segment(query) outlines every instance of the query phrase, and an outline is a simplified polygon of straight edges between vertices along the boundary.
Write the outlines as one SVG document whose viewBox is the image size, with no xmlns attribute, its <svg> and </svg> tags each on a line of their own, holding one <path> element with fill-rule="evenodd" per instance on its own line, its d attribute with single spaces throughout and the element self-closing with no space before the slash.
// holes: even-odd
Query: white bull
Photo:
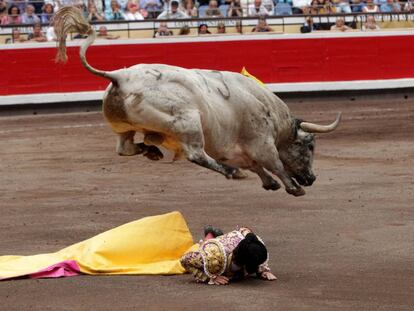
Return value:
<svg viewBox="0 0 414 311">
<path fill-rule="evenodd" d="M 269 173 L 276 175 L 283 183 L 287 192 L 296 196 L 306 194 L 298 184 L 309 186 L 316 180 L 312 170 L 314 142 L 314 132 L 322 133 L 332 131 L 339 125 L 340 113 L 333 124 L 325 126 L 299 121 L 292 116 L 287 106 L 274 94 L 251 79 L 237 73 L 196 69 L 190 70 L 178 67 L 158 64 L 142 64 L 119 70 L 107 72 L 95 69 L 87 63 L 85 55 L 87 48 L 95 41 L 95 32 L 82 17 L 79 10 L 72 7 L 65 7 L 58 11 L 54 20 L 54 25 L 60 42 L 58 59 L 66 60 L 65 38 L 68 32 L 75 31 L 88 35 L 87 40 L 81 45 L 80 58 L 85 68 L 94 74 L 109 79 L 112 83 L 108 86 L 103 101 L 103 112 L 113 131 L 118 134 L 117 151 L 120 155 L 143 154 L 154 161 L 162 158 L 162 154 L 156 146 L 162 146 L 175 152 L 175 158 L 185 157 L 190 161 L 223 174 L 228 178 L 239 178 L 243 176 L 239 169 L 248 169 L 258 174 L 266 190 L 277 190 L 281 186 Z M 134 143 L 134 137 L 136 132 L 144 133 L 144 143 Z"/>
</svg>

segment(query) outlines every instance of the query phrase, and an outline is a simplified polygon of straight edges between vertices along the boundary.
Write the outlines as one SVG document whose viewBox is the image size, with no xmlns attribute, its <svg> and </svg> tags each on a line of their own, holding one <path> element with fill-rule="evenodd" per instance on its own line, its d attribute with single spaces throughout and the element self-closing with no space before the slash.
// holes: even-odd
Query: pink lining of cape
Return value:
<svg viewBox="0 0 414 311">
<path fill-rule="evenodd" d="M 67 260 L 57 263 L 39 271 L 28 275 L 28 277 L 37 279 L 38 278 L 50 278 L 67 277 L 74 276 L 82 274 L 78 265 L 76 261 L 74 260 Z"/>
</svg>

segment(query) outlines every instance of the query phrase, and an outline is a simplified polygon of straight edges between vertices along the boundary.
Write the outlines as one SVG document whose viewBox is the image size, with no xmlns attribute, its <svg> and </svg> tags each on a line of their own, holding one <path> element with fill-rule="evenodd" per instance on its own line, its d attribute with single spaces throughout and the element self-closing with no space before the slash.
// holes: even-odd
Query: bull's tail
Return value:
<svg viewBox="0 0 414 311">
<path fill-rule="evenodd" d="M 104 77 L 116 83 L 116 75 L 111 72 L 102 71 L 94 68 L 86 61 L 86 51 L 91 44 L 95 41 L 96 37 L 95 31 L 91 26 L 84 18 L 81 12 L 78 8 L 66 6 L 68 7 L 63 7 L 57 11 L 53 19 L 53 24 L 58 43 L 58 49 L 56 57 L 56 62 L 66 62 L 68 58 L 66 51 L 66 39 L 68 34 L 72 32 L 76 32 L 82 35 L 88 35 L 87 39 L 82 44 L 80 50 L 80 58 L 84 67 L 93 74 Z"/>
</svg>

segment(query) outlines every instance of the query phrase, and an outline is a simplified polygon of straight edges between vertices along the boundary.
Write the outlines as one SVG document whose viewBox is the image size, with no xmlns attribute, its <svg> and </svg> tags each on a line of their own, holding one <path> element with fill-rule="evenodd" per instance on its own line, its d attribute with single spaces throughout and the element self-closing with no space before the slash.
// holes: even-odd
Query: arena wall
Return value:
<svg viewBox="0 0 414 311">
<path fill-rule="evenodd" d="M 239 72 L 243 67 L 263 81 L 275 92 L 286 92 L 361 89 L 382 89 L 414 86 L 414 68 L 409 62 L 414 52 L 414 30 L 387 32 L 358 32 L 340 33 L 324 32 L 305 34 L 269 34 L 242 36 L 238 35 L 178 38 L 174 37 L 155 39 L 99 40 L 90 49 L 87 56 L 89 61 L 94 67 L 105 70 L 119 69 L 140 63 L 162 63 L 192 68 L 223 70 Z M 71 101 L 100 99 L 109 81 L 92 75 L 82 67 L 78 54 L 79 41 L 71 41 L 68 48 L 69 60 L 67 64 L 55 64 L 54 59 L 56 51 L 55 43 L 8 45 L 0 45 L 0 58 L 4 61 L 0 71 L 0 104 L 41 103 L 57 101 Z"/>
</svg>

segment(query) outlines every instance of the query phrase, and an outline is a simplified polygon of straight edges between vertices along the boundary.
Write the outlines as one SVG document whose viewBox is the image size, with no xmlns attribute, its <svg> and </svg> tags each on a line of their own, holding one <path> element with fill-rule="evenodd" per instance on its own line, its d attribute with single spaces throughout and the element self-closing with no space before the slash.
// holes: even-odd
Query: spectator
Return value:
<svg viewBox="0 0 414 311">
<path fill-rule="evenodd" d="M 103 15 L 98 12 L 97 8 L 93 2 L 90 2 L 89 5 L 88 9 L 89 15 L 88 13 L 87 20 L 90 21 L 104 21 L 105 19 Z"/>
<path fill-rule="evenodd" d="M 22 24 L 22 19 L 20 15 L 20 11 L 17 5 L 11 5 L 8 10 L 8 15 L 3 16 L 3 17 L 1 20 L 1 25 L 15 25 Z"/>
<path fill-rule="evenodd" d="M 125 20 L 125 16 L 121 9 L 120 4 L 115 0 L 111 0 L 110 4 L 110 8 L 107 10 L 105 10 L 105 19 L 109 21 L 114 21 Z"/>
<path fill-rule="evenodd" d="M 139 12 L 139 8 L 138 4 L 132 3 L 134 2 L 130 2 L 127 4 L 125 16 L 126 20 L 144 20 L 144 19 L 143 15 Z"/>
<path fill-rule="evenodd" d="M 185 25 L 181 27 L 179 33 L 179 35 L 189 35 L 190 33 L 190 29 L 188 25 Z"/>
<path fill-rule="evenodd" d="M 332 0 L 333 6 L 335 8 L 335 12 L 337 13 L 341 13 L 350 14 L 352 11 L 348 0 Z"/>
<path fill-rule="evenodd" d="M 32 41 L 41 42 L 46 42 L 47 40 L 46 36 L 45 35 L 42 31 L 42 28 L 40 23 L 37 23 L 33 25 L 33 31 L 28 36 L 28 40 Z"/>
<path fill-rule="evenodd" d="M 160 13 L 162 10 L 163 6 L 160 0 L 140 0 L 140 8 L 143 9 L 148 12 L 148 18 L 157 18 L 157 17 Z"/>
<path fill-rule="evenodd" d="M 43 12 L 43 8 L 45 4 L 44 0 L 29 0 L 28 3 L 32 4 L 34 6 L 35 10 L 35 14 L 39 16 L 40 17 Z"/>
<path fill-rule="evenodd" d="M 15 28 L 13 28 L 12 32 L 12 36 L 11 38 L 7 38 L 5 42 L 6 44 L 17 43 L 21 43 L 27 41 L 26 39 L 21 36 L 19 29 Z"/>
<path fill-rule="evenodd" d="M 219 22 L 217 25 L 217 33 L 220 34 L 225 34 L 226 32 L 226 28 L 224 23 L 223 22 Z"/>
<path fill-rule="evenodd" d="M 207 10 L 205 12 L 205 16 L 208 17 L 222 17 L 221 11 L 218 8 L 218 2 L 215 0 L 210 0 Z"/>
<path fill-rule="evenodd" d="M 366 0 L 366 4 L 363 8 L 363 12 L 366 13 L 374 13 L 379 12 L 379 8 L 376 4 L 375 6 L 374 0 Z"/>
<path fill-rule="evenodd" d="M 189 17 L 184 13 L 184 12 L 179 9 L 179 2 L 176 0 L 172 0 L 171 3 L 171 7 L 169 10 L 168 8 L 163 11 L 158 17 L 157 19 L 184 19 Z"/>
<path fill-rule="evenodd" d="M 41 22 L 45 24 L 49 24 L 54 13 L 54 8 L 52 4 L 51 3 L 47 3 L 43 6 L 42 11 L 41 18 Z"/>
<path fill-rule="evenodd" d="M 271 15 L 272 12 L 269 12 L 265 7 L 262 2 L 262 0 L 254 0 L 254 3 L 250 4 L 248 7 L 248 16 L 257 16 L 255 17 L 262 16 L 266 16 Z"/>
<path fill-rule="evenodd" d="M 211 33 L 208 29 L 208 25 L 204 23 L 203 23 L 199 25 L 198 30 L 198 34 L 200 35 L 211 34 Z"/>
<path fill-rule="evenodd" d="M 94 7 L 94 9 L 97 13 L 98 15 L 103 17 L 104 15 L 104 4 L 105 0 L 83 0 L 83 4 L 88 10 L 88 17 L 89 15 L 91 6 L 92 7 Z M 55 1 L 60 1 L 58 0 L 52 0 Z M 49 0 L 44 0 L 47 1 L 51 1 Z M 96 20 L 98 19 L 93 19 Z"/>
<path fill-rule="evenodd" d="M 292 13 L 295 14 L 308 14 L 311 3 L 312 0 L 292 0 Z"/>
<path fill-rule="evenodd" d="M 403 9 L 405 12 L 409 12 L 413 13 L 414 11 L 414 0 L 408 0 L 406 4 L 404 5 Z"/>
<path fill-rule="evenodd" d="M 97 38 L 100 39 L 105 39 L 110 40 L 119 39 L 120 37 L 119 35 L 115 36 L 110 34 L 108 34 L 108 31 L 106 26 L 100 26 L 98 31 Z"/>
<path fill-rule="evenodd" d="M 362 1 L 363 0 L 352 0 L 352 4 L 351 8 L 353 13 L 359 13 L 363 12 L 363 9 L 365 5 Z"/>
<path fill-rule="evenodd" d="M 362 27 L 363 32 L 364 31 L 367 31 L 380 30 L 380 28 L 376 23 L 375 17 L 372 15 L 368 15 L 366 21 Z"/>
<path fill-rule="evenodd" d="M 243 11 L 241 5 L 240 0 L 233 0 L 230 4 L 227 15 L 229 17 L 242 17 L 243 15 Z"/>
<path fill-rule="evenodd" d="M 26 7 L 25 13 L 22 14 L 22 23 L 25 24 L 33 24 L 40 23 L 41 21 L 39 17 L 35 14 L 35 10 L 34 6 L 29 4 Z"/>
<path fill-rule="evenodd" d="M 7 16 L 8 14 L 7 6 L 6 1 L 7 0 L 0 0 L 0 20 L 2 20 L 4 16 Z"/>
<path fill-rule="evenodd" d="M 309 16 L 305 18 L 305 22 L 301 29 L 300 28 L 301 33 L 307 33 L 319 30 L 322 30 L 322 28 L 320 24 L 314 22 L 312 17 Z"/>
<path fill-rule="evenodd" d="M 394 1 L 395 0 L 386 0 L 386 3 L 385 3 L 380 6 L 380 10 L 381 12 L 390 13 L 395 12 L 399 12 L 401 11 L 401 7 L 399 3 Z"/>
<path fill-rule="evenodd" d="M 336 19 L 336 23 L 333 25 L 332 25 L 330 30 L 333 31 L 339 31 L 343 32 L 348 30 L 350 29 L 349 27 L 345 25 L 345 22 L 343 18 L 340 17 Z"/>
<path fill-rule="evenodd" d="M 166 22 L 161 22 L 154 36 L 156 37 L 167 36 L 172 36 L 173 34 L 173 33 L 168 27 Z"/>
<path fill-rule="evenodd" d="M 269 14 L 267 15 L 273 15 L 275 9 L 275 5 L 273 1 L 274 0 L 262 0 L 262 4 Z"/>
<path fill-rule="evenodd" d="M 6 0 L 6 4 L 7 2 L 9 6 L 13 6 L 13 5 L 18 7 L 20 12 L 24 12 L 26 10 L 26 6 L 27 4 L 26 0 L 12 0 L 8 1 Z"/>
<path fill-rule="evenodd" d="M 328 14 L 335 13 L 335 8 L 331 3 L 329 0 L 312 0 L 310 11 L 311 14 L 320 15 L 324 14 Z"/>
<path fill-rule="evenodd" d="M 252 29 L 252 32 L 270 32 L 274 31 L 267 23 L 266 19 L 264 18 L 259 18 L 258 21 L 257 25 Z"/>
<path fill-rule="evenodd" d="M 194 4 L 193 0 L 185 0 L 184 3 L 184 13 L 189 17 L 198 17 L 198 11 Z"/>
</svg>

